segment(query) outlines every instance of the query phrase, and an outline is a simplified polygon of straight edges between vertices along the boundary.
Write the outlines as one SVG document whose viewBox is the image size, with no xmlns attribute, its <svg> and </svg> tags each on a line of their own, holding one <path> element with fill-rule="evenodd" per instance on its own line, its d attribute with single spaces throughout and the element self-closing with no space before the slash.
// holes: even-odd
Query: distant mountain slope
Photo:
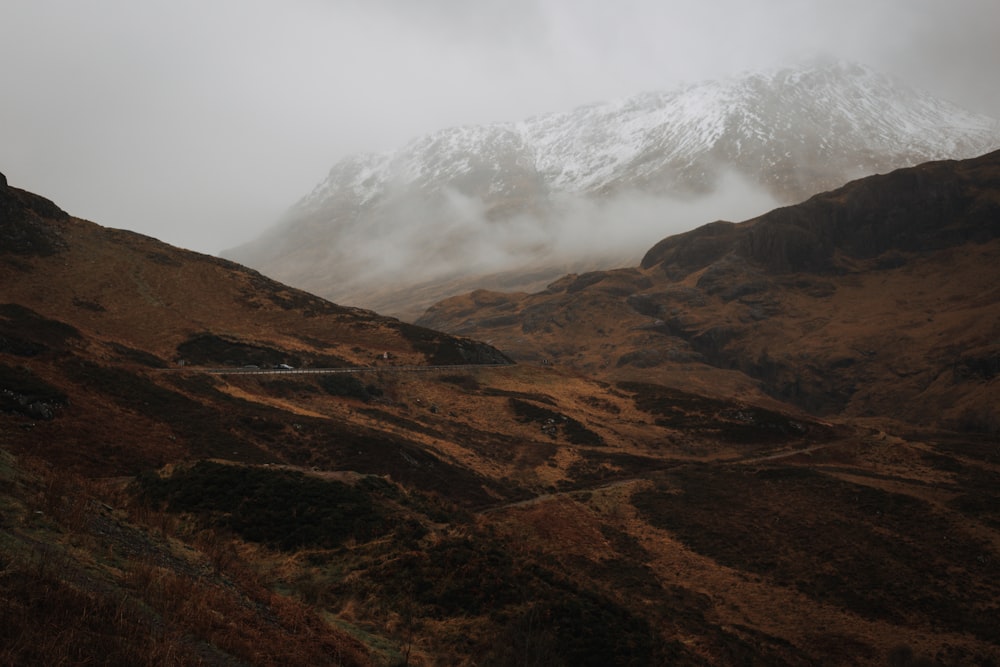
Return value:
<svg viewBox="0 0 1000 667">
<path fill-rule="evenodd" d="M 200 362 L 218 365 L 267 362 L 273 364 L 293 360 L 298 365 L 365 365 L 389 351 L 395 359 L 416 363 L 502 362 L 504 357 L 485 345 L 426 330 L 366 310 L 338 305 L 277 282 L 233 262 L 172 247 L 152 238 L 72 218 L 48 200 L 13 187 L 0 185 L 0 282 L 0 303 L 29 303 L 38 316 L 69 322 L 107 345 L 121 344 L 153 354 L 160 365 L 175 365 L 202 341 L 215 340 L 220 348 Z M 232 350 L 223 353 L 223 338 Z M 262 356 L 252 350 L 271 349 Z"/>
<path fill-rule="evenodd" d="M 1000 432 L 1000 386 L 996 381 L 1000 365 L 1000 151 L 976 159 L 930 163 L 852 182 L 844 187 L 739 224 L 717 222 L 663 240 L 648 251 L 638 268 L 570 275 L 531 295 L 480 291 L 446 300 L 429 309 L 419 323 L 488 340 L 521 360 L 547 360 L 614 377 L 641 376 L 688 386 L 695 382 L 722 392 L 724 372 L 753 377 L 769 394 L 822 414 L 891 416 L 916 423 Z"/>
<path fill-rule="evenodd" d="M 1000 123 L 919 92 L 863 66 L 834 62 L 820 63 L 704 83 L 532 118 L 521 122 L 451 128 L 416 139 L 396 152 L 348 156 L 271 231 L 225 255 L 314 293 L 397 313 L 413 313 L 430 298 L 408 290 L 417 283 L 438 294 L 480 279 L 480 287 L 516 283 L 516 272 L 544 273 L 550 279 L 575 260 L 580 267 L 610 266 L 630 260 L 662 234 L 717 217 L 741 219 L 840 185 L 853 178 L 936 159 L 973 157 L 1000 146 Z"/>
</svg>

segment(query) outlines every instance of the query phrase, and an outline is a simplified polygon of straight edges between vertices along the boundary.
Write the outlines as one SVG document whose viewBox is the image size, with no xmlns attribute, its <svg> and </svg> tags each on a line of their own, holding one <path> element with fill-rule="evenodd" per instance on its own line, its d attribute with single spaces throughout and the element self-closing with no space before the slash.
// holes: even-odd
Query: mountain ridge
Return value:
<svg viewBox="0 0 1000 667">
<path fill-rule="evenodd" d="M 397 283 L 425 276 L 443 284 L 465 276 L 473 280 L 514 267 L 527 271 L 548 267 L 553 279 L 559 262 L 588 259 L 590 269 L 616 265 L 649 246 L 656 224 L 668 224 L 676 203 L 710 201 L 734 188 L 733 179 L 741 186 L 724 215 L 748 216 L 778 205 L 794 203 L 860 176 L 937 159 L 973 157 L 1000 146 L 1000 121 L 974 114 L 910 88 L 862 65 L 819 61 L 801 68 L 785 68 L 588 106 L 516 122 L 450 128 L 416 138 L 397 151 L 346 157 L 335 165 L 326 178 L 292 208 L 278 224 L 256 240 L 223 253 L 286 281 L 340 301 L 346 299 L 395 314 L 418 311 Z M 573 256 L 560 249 L 567 238 L 591 239 L 575 245 Z M 645 196 L 643 214 L 627 205 Z M 625 238 L 624 229 L 633 230 L 642 240 Z"/>
<path fill-rule="evenodd" d="M 476 126 L 457 126 L 416 138 L 397 151 L 349 156 L 333 167 L 327 178 L 292 208 L 306 211 L 320 207 L 334 188 L 347 183 L 362 205 L 381 197 L 395 179 L 425 188 L 429 181 L 454 181 L 472 167 L 457 156 L 479 156 L 499 173 L 506 157 L 521 166 L 530 164 L 554 192 L 597 192 L 619 187 L 623 178 L 649 179 L 647 174 L 626 167 L 651 161 L 650 153 L 672 145 L 672 159 L 688 160 L 703 152 L 739 153 L 746 138 L 769 144 L 781 139 L 774 130 L 791 117 L 805 117 L 804 124 L 817 131 L 824 125 L 840 134 L 850 135 L 862 125 L 871 127 L 866 137 L 884 141 L 870 146 L 872 154 L 910 150 L 918 163 L 935 156 L 973 157 L 1000 141 L 1000 120 L 968 112 L 955 105 L 915 91 L 886 76 L 858 64 L 822 61 L 805 69 L 785 68 L 687 85 L 672 91 L 641 93 L 632 97 L 532 117 L 522 121 Z M 799 112 L 817 96 L 831 111 L 827 118 Z M 832 182 L 795 189 L 792 199 L 798 200 L 842 183 Z M 887 99 L 896 99 L 890 114 L 877 115 L 863 107 Z M 837 137 L 832 135 L 818 146 L 829 157 Z M 779 118 L 768 113 L 780 105 L 786 107 Z M 892 163 L 891 157 L 876 161 L 876 169 Z M 467 195 L 477 194 L 458 185 L 454 188 Z M 846 91 L 835 88 L 846 80 Z M 443 172 L 434 172 L 433 166 L 443 166 Z M 744 125 L 734 134 L 732 125 Z M 898 140 L 906 135 L 910 145 Z M 853 116 L 858 126 L 849 127 Z"/>
</svg>

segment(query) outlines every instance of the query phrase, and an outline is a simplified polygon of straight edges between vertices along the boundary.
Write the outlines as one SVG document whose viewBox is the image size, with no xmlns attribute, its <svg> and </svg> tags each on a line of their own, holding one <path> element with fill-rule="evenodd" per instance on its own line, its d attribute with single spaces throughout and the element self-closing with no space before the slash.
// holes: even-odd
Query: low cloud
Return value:
<svg viewBox="0 0 1000 667">
<path fill-rule="evenodd" d="M 662 196 L 632 191 L 601 200 L 576 199 L 570 202 L 568 215 L 562 217 L 557 229 L 555 249 L 558 255 L 584 258 L 609 254 L 632 255 L 636 264 L 649 247 L 666 237 L 687 231 L 706 223 L 718 220 L 743 221 L 782 205 L 775 198 L 763 189 L 732 171 L 725 171 L 719 178 L 712 193 L 700 196 Z"/>
<path fill-rule="evenodd" d="M 702 196 L 665 196 L 629 191 L 601 198 L 563 196 L 549 203 L 542 214 L 517 214 L 499 219 L 481 199 L 448 190 L 432 202 L 401 199 L 386 205 L 359 224 L 340 228 L 334 241 L 336 273 L 355 287 L 366 289 L 462 277 L 536 268 L 587 264 L 594 267 L 636 266 L 644 253 L 659 240 L 719 219 L 738 221 L 748 219 L 781 205 L 770 194 L 731 171 L 720 176 L 713 192 Z"/>
<path fill-rule="evenodd" d="M 286 3 L 246 0 L 123 2 L 119 0 L 5 0 L 0 28 L 0 61 L 4 62 L 0 131 L 4 171 L 11 183 L 50 197 L 70 212 L 109 226 L 133 229 L 197 251 L 216 252 L 256 236 L 346 154 L 392 150 L 417 136 L 456 125 L 514 121 L 538 114 L 734 74 L 742 70 L 791 64 L 820 53 L 865 63 L 980 112 L 1000 117 L 1000 86 L 995 85 L 1000 56 L 995 26 L 1000 25 L 1000 4 L 994 0 L 716 0 L 620 0 L 510 0 L 502 3 L 449 0 L 295 0 Z"/>
</svg>

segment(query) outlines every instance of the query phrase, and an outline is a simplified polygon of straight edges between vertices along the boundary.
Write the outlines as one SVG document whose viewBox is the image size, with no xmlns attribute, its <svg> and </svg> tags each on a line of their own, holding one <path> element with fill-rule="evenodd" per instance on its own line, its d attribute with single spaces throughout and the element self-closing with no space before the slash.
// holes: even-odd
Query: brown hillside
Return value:
<svg viewBox="0 0 1000 667">
<path fill-rule="evenodd" d="M 801 360 L 776 344 L 795 327 L 818 355 L 813 373 L 836 390 L 845 376 L 822 374 L 832 349 L 875 375 L 890 359 L 901 377 L 948 353 L 928 345 L 868 360 L 862 350 L 882 350 L 885 321 L 847 313 L 858 302 L 869 315 L 883 301 L 865 287 L 882 278 L 886 292 L 937 307 L 909 336 L 947 330 L 961 345 L 991 310 L 989 297 L 961 298 L 941 280 L 950 253 L 968 253 L 982 272 L 994 242 L 901 253 L 902 261 L 880 269 L 785 275 L 731 251 L 731 264 L 767 286 L 729 296 L 718 258 L 671 279 L 660 262 L 636 269 L 568 277 L 538 296 L 470 295 L 498 333 L 521 327 L 516 354 L 560 362 L 511 364 L 492 346 L 323 301 L 232 264 L 73 218 L 42 198 L 0 181 L 0 664 L 243 665 L 878 665 L 928 659 L 947 665 L 999 662 L 1000 459 L 992 436 L 924 430 L 885 417 L 846 418 L 860 398 L 857 389 L 833 418 L 815 418 L 741 364 L 740 350 L 766 349 L 776 378 Z M 985 358 L 995 337 L 958 355 L 970 361 L 914 397 L 915 406 L 952 397 L 956 406 L 985 405 L 994 381 Z M 863 326 L 871 339 L 861 351 L 837 347 L 844 332 Z M 890 403 L 887 383 L 874 382 L 868 404 Z M 812 327 L 815 301 L 830 306 L 829 320 Z M 707 333 L 723 321 L 744 337 Z M 859 268 L 884 256 L 835 260 Z"/>
<path fill-rule="evenodd" d="M 534 295 L 475 292 L 436 304 L 419 320 L 421 324 L 487 340 L 520 361 L 546 360 L 610 378 L 640 377 L 678 386 L 699 386 L 739 396 L 751 384 L 773 397 L 821 415 L 885 416 L 920 424 L 994 433 L 1000 428 L 1000 386 L 994 380 L 1000 365 L 1000 291 L 1000 152 L 971 161 L 931 163 L 866 179 L 739 224 L 716 222 L 661 242 L 649 251 L 638 268 L 567 276 Z"/>
</svg>

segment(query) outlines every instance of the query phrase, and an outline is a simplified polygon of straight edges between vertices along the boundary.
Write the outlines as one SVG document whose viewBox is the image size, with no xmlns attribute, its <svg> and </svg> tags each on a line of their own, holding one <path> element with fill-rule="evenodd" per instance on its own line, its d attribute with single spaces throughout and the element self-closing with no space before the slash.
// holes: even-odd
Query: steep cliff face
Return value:
<svg viewBox="0 0 1000 667">
<path fill-rule="evenodd" d="M 452 128 L 419 138 L 395 152 L 351 156 L 337 163 L 323 181 L 264 236 L 225 254 L 282 280 L 336 300 L 344 300 L 396 314 L 455 289 L 499 272 L 533 272 L 556 278 L 569 261 L 587 261 L 582 268 L 601 268 L 634 260 L 661 232 L 656 230 L 692 216 L 691 227 L 711 218 L 677 210 L 694 202 L 717 202 L 704 207 L 714 215 L 744 219 L 776 205 L 794 203 L 858 177 L 936 159 L 973 157 L 1000 146 L 998 121 L 972 114 L 858 65 L 825 62 L 657 92 L 510 123 Z M 425 283 L 424 297 L 411 290 L 415 282 Z"/>
</svg>

